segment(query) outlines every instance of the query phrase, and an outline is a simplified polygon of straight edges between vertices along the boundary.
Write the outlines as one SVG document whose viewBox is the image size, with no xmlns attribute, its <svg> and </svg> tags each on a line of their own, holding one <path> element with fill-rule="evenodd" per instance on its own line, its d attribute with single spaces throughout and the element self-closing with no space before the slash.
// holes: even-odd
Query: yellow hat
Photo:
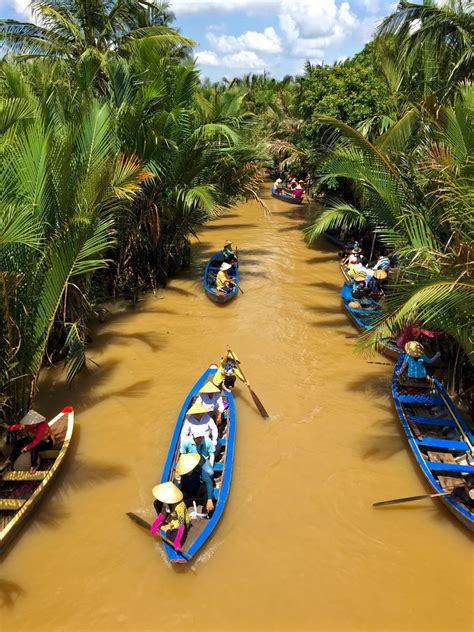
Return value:
<svg viewBox="0 0 474 632">
<path fill-rule="evenodd" d="M 229 240 L 227 240 L 224 245 L 226 246 L 228 245 L 232 245 L 233 242 Z"/>
<path fill-rule="evenodd" d="M 153 487 L 152 492 L 153 496 L 158 500 L 162 502 L 171 504 L 180 502 L 183 498 L 183 494 L 179 488 L 173 483 L 170 481 L 163 483 L 159 484 Z"/>
<path fill-rule="evenodd" d="M 212 382 L 208 382 L 203 385 L 203 387 L 199 389 L 199 393 L 204 393 L 208 394 L 213 393 L 220 393 L 220 389 L 213 383 Z"/>
<path fill-rule="evenodd" d="M 359 309 L 361 308 L 361 304 L 357 301 L 350 301 L 348 304 L 349 307 L 353 309 Z"/>
<path fill-rule="evenodd" d="M 365 281 L 367 277 L 367 273 L 363 271 L 360 271 L 356 273 L 354 277 L 354 280 L 358 282 Z"/>
<path fill-rule="evenodd" d="M 200 461 L 201 457 L 198 453 L 189 453 L 180 455 L 180 456 L 176 465 L 176 472 L 180 475 L 185 475 L 192 471 L 196 467 Z"/>
<path fill-rule="evenodd" d="M 189 408 L 186 414 L 189 415 L 201 414 L 206 413 L 208 412 L 207 408 L 201 403 L 197 401 Z"/>
<path fill-rule="evenodd" d="M 388 273 L 384 270 L 380 269 L 376 269 L 373 275 L 375 279 L 379 280 L 383 280 L 387 278 L 388 277 Z"/>
<path fill-rule="evenodd" d="M 422 344 L 416 341 L 410 341 L 405 344 L 404 348 L 406 353 L 410 356 L 416 358 L 421 357 L 424 353 L 424 348 Z"/>
</svg>

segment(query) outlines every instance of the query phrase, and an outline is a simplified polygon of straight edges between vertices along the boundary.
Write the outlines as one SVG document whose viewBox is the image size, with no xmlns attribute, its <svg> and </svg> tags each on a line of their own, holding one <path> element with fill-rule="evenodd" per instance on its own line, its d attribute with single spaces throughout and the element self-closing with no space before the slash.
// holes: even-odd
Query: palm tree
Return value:
<svg viewBox="0 0 474 632">
<path fill-rule="evenodd" d="M 124 0 L 31 0 L 31 9 L 36 19 L 36 23 L 26 23 L 8 19 L 0 21 L 0 40 L 7 51 L 21 55 L 34 56 L 46 56 L 67 59 L 71 64 L 82 63 L 93 64 L 112 55 L 128 53 L 133 45 L 144 40 L 152 40 L 165 51 L 178 47 L 188 47 L 193 44 L 192 40 L 185 38 L 168 26 L 174 15 L 168 10 L 169 4 L 155 0 L 136 2 Z"/>
</svg>

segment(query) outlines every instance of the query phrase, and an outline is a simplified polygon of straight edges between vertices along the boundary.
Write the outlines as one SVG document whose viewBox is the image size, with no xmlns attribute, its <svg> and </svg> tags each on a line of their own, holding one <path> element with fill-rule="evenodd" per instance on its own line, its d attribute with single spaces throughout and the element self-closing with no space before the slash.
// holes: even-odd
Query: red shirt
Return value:
<svg viewBox="0 0 474 632">
<path fill-rule="evenodd" d="M 7 427 L 11 431 L 19 431 L 27 428 L 28 433 L 34 434 L 33 440 L 27 445 L 25 447 L 26 450 L 31 450 L 43 440 L 47 440 L 52 437 L 52 432 L 47 421 L 44 421 L 38 424 L 35 424 L 29 427 L 22 424 L 15 424 Z"/>
</svg>

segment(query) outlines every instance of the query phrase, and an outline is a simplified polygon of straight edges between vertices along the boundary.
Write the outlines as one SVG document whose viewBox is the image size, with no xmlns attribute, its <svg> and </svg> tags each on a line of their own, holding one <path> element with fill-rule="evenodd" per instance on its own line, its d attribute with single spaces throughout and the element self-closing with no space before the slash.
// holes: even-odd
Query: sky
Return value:
<svg viewBox="0 0 474 632">
<path fill-rule="evenodd" d="M 302 72 L 305 60 L 309 60 L 314 64 L 341 61 L 361 50 L 370 39 L 379 21 L 396 8 L 397 1 L 391 0 L 171 0 L 171 8 L 176 16 L 175 26 L 185 35 L 196 41 L 195 54 L 203 75 L 213 80 L 266 71 L 278 78 L 288 74 L 294 75 Z M 29 0 L 0 0 L 0 17 L 30 21 Z"/>
</svg>

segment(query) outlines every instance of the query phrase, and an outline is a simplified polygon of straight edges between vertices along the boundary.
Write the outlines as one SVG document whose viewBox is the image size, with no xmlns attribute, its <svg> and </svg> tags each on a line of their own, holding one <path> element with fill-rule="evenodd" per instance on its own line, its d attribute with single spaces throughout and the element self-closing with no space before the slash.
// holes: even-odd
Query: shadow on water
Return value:
<svg viewBox="0 0 474 632">
<path fill-rule="evenodd" d="M 26 591 L 17 583 L 0 578 L 0 609 L 12 609 L 16 604 L 18 598 L 26 594 Z"/>
<path fill-rule="evenodd" d="M 315 264 L 325 262 L 334 261 L 338 266 L 338 261 L 337 254 L 335 257 L 334 253 L 332 254 L 331 254 L 315 256 L 306 260 L 305 261 L 306 264 Z"/>
<path fill-rule="evenodd" d="M 105 331 L 95 337 L 94 344 L 105 346 L 109 344 L 109 343 L 116 344 L 118 340 L 138 340 L 148 346 L 154 352 L 158 351 L 165 346 L 163 337 L 163 343 L 158 344 L 158 339 L 162 337 L 154 331 L 144 332 L 138 332 L 129 334 L 118 331 Z"/>
<path fill-rule="evenodd" d="M 340 313 L 338 318 L 328 319 L 323 320 L 319 319 L 310 325 L 317 328 L 326 327 L 333 329 L 341 325 L 341 321 L 345 319 L 344 314 Z"/>
<path fill-rule="evenodd" d="M 306 310 L 311 311 L 318 312 L 322 314 L 341 314 L 341 310 L 339 306 L 335 305 L 316 305 L 314 306 L 310 306 L 306 307 Z"/>
<path fill-rule="evenodd" d="M 321 281 L 317 282 L 312 282 L 307 284 L 308 287 L 315 287 L 328 290 L 332 292 L 336 292 L 339 294 L 341 290 L 341 286 L 335 283 L 332 283 L 324 281 Z"/>
<path fill-rule="evenodd" d="M 257 226 L 256 224 L 248 223 L 242 223 L 238 224 L 226 224 L 228 225 L 223 224 L 213 225 L 211 224 L 206 226 L 206 232 L 214 230 L 218 230 L 219 231 L 237 229 L 256 228 Z M 220 248 L 216 248 L 215 253 L 218 249 Z"/>
<path fill-rule="evenodd" d="M 274 251 L 262 248 L 256 249 L 240 249 L 239 247 L 239 255 L 250 256 L 248 255 L 253 255 L 260 256 L 268 254 L 275 254 Z"/>
<path fill-rule="evenodd" d="M 187 290 L 173 285 L 168 285 L 166 288 L 166 292 L 169 293 L 173 293 L 178 294 L 182 296 L 197 296 L 197 292 Z"/>
</svg>

